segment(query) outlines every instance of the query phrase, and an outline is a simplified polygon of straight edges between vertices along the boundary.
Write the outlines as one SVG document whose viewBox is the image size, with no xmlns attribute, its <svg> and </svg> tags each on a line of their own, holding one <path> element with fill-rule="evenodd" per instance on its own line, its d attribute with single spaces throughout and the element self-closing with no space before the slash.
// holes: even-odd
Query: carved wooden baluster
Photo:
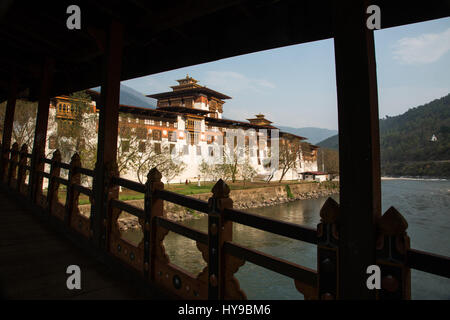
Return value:
<svg viewBox="0 0 450 320">
<path fill-rule="evenodd" d="M 4 173 L 6 172 L 4 166 L 4 160 L 6 153 L 4 153 L 2 143 L 0 140 L 0 182 L 3 182 Z"/>
<path fill-rule="evenodd" d="M 378 219 L 377 226 L 376 261 L 381 270 L 381 290 L 377 290 L 377 299 L 400 299 L 409 300 L 411 296 L 410 287 L 411 289 L 411 278 L 410 269 L 406 264 L 407 251 L 410 247 L 410 239 L 406 232 L 408 224 L 404 218 L 394 207 L 390 207 L 382 217 Z"/>
<path fill-rule="evenodd" d="M 1 142 L 0 143 L 1 158 L 0 161 L 0 181 L 2 182 L 6 182 L 7 177 L 8 167 L 9 151 L 5 150 L 3 150 L 3 146 Z"/>
<path fill-rule="evenodd" d="M 321 222 L 318 224 L 317 231 L 318 240 L 317 251 L 318 287 L 314 298 L 317 298 L 321 300 L 330 300 L 339 298 L 338 278 L 338 271 L 337 267 L 338 263 L 338 248 L 339 236 L 338 232 L 339 206 L 336 201 L 329 197 L 320 211 Z M 304 298 L 313 298 L 312 296 L 308 297 Z"/>
<path fill-rule="evenodd" d="M 66 198 L 64 222 L 67 226 L 71 226 L 71 221 L 78 207 L 79 191 L 73 188 L 73 184 L 81 184 L 81 175 L 78 169 L 81 167 L 81 160 L 79 154 L 75 153 L 71 159 L 68 177 L 68 183 L 67 187 Z"/>
<path fill-rule="evenodd" d="M 17 169 L 19 153 L 19 146 L 17 142 L 15 142 L 12 147 L 11 152 L 11 161 L 9 165 L 8 178 L 8 186 L 12 187 L 13 182 L 16 178 Z"/>
<path fill-rule="evenodd" d="M 156 167 L 149 171 L 147 176 L 145 200 L 144 204 L 145 216 L 144 224 L 143 228 L 144 232 L 144 272 L 150 281 L 154 281 L 156 276 L 155 263 L 155 259 L 157 251 L 157 246 L 163 245 L 158 240 L 156 234 L 156 222 L 154 218 L 163 216 L 163 200 L 154 195 L 155 191 L 164 189 L 164 185 L 161 181 L 162 176 Z"/>
<path fill-rule="evenodd" d="M 223 213 L 224 209 L 233 208 L 233 200 L 229 197 L 230 189 L 221 178 L 212 189 L 213 196 L 208 201 L 209 206 L 208 221 L 208 299 L 217 300 L 222 300 L 226 298 L 239 299 L 246 299 L 245 295 L 239 287 L 239 282 L 234 278 L 234 274 L 240 266 L 244 264 L 244 261 L 225 255 L 223 248 L 224 242 L 232 240 L 232 222 L 225 219 Z"/>
<path fill-rule="evenodd" d="M 110 162 L 105 165 L 105 182 L 104 199 L 103 197 L 105 212 L 102 218 L 103 224 L 103 229 L 101 232 L 102 247 L 108 251 L 110 250 L 109 245 L 110 241 L 109 240 L 112 227 L 113 220 L 120 215 L 120 210 L 109 205 L 111 200 L 119 198 L 119 186 L 112 183 L 112 177 L 119 177 L 119 173 L 118 166 L 116 162 Z M 93 234 L 93 228 L 92 230 L 93 222 L 91 218 L 91 237 Z"/>
<path fill-rule="evenodd" d="M 20 151 L 19 162 L 18 174 L 17 181 L 17 186 L 19 193 L 25 193 L 26 168 L 25 167 L 27 164 L 27 160 L 28 160 L 27 156 L 28 152 L 28 146 L 25 144 L 23 144 Z"/>
<path fill-rule="evenodd" d="M 51 161 L 50 176 L 48 187 L 47 199 L 48 213 L 51 214 L 54 212 L 54 204 L 58 202 L 58 197 L 59 183 L 56 178 L 60 177 L 60 172 L 61 154 L 59 150 L 55 150 Z"/>
</svg>

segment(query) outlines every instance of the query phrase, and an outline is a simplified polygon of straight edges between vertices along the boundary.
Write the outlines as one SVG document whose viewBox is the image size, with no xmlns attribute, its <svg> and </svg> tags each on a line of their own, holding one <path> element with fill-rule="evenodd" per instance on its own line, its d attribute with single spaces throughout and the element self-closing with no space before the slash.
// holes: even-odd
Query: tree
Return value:
<svg viewBox="0 0 450 320">
<path fill-rule="evenodd" d="M 222 170 L 223 176 L 228 177 L 232 180 L 233 184 L 235 182 L 240 173 L 240 167 L 245 161 L 248 156 L 249 150 L 249 146 L 246 146 L 244 133 L 240 130 L 227 130 L 227 140 L 224 144 L 223 153 L 223 165 L 218 167 L 218 168 Z"/>
<path fill-rule="evenodd" d="M 199 168 L 200 176 L 203 177 L 204 182 L 209 177 L 211 177 L 212 169 L 213 171 L 212 165 L 208 164 L 203 158 L 202 161 L 199 166 Z"/>
<path fill-rule="evenodd" d="M 240 166 L 240 170 L 241 176 L 243 180 L 244 188 L 246 182 L 252 179 L 256 176 L 257 172 L 251 164 L 250 161 L 249 157 L 246 157 L 246 158 L 242 164 Z"/>
<path fill-rule="evenodd" d="M 339 173 L 339 152 L 335 150 L 324 148 L 319 148 L 317 156 L 319 169 L 325 171 L 325 172 L 334 174 Z"/>
<path fill-rule="evenodd" d="M 47 135 L 49 139 L 53 139 L 53 143 L 54 149 L 58 149 L 61 153 L 63 162 L 69 163 L 73 154 L 77 152 L 80 156 L 82 167 L 94 170 L 97 156 L 97 114 L 92 109 L 92 101 L 90 95 L 85 91 L 71 93 L 70 97 L 71 117 L 66 119 L 60 118 L 56 119 L 56 114 L 50 114 L 48 127 L 49 131 Z M 55 121 L 56 132 L 52 132 L 53 125 L 50 121 Z M 81 176 L 86 180 L 88 177 Z"/>
<path fill-rule="evenodd" d="M 298 140 L 294 139 L 290 140 L 284 139 L 280 140 L 279 151 L 279 167 L 281 171 L 281 176 L 279 182 L 281 182 L 288 171 L 297 167 L 297 163 L 300 158 L 301 152 L 301 146 Z"/>
<path fill-rule="evenodd" d="M 186 166 L 184 162 L 182 162 L 180 157 L 176 154 L 171 154 L 169 145 L 163 145 L 161 152 L 155 150 L 155 148 L 146 148 L 140 154 L 138 158 L 133 167 L 136 171 L 137 176 L 140 183 L 145 183 L 147 174 L 152 168 L 156 167 L 160 171 L 162 175 L 166 180 L 168 184 L 175 178 L 181 174 L 185 170 Z"/>
<path fill-rule="evenodd" d="M 134 129 L 130 127 L 127 123 L 135 123 L 136 118 L 128 114 L 120 114 L 122 121 L 119 122 L 119 128 L 117 152 L 117 161 L 118 169 L 120 174 L 126 174 L 130 168 L 135 168 L 136 163 L 140 163 L 141 155 L 139 148 L 139 142 L 141 142 L 141 139 L 139 139 Z"/>
<path fill-rule="evenodd" d="M 175 161 L 171 158 L 169 158 L 169 159 L 160 165 L 158 169 L 159 169 L 163 177 L 165 177 L 168 185 L 174 178 L 178 177 L 184 170 L 185 170 L 186 166 L 184 162 L 181 162 Z"/>
<path fill-rule="evenodd" d="M 12 135 L 12 139 L 11 143 L 17 142 L 21 147 L 25 142 L 29 147 L 33 146 L 35 127 L 36 121 L 37 103 L 28 101 L 19 98 L 16 102 Z M 3 135 L 3 129 L 7 102 L 6 101 L 0 104 L 0 128 L 1 138 Z"/>
</svg>

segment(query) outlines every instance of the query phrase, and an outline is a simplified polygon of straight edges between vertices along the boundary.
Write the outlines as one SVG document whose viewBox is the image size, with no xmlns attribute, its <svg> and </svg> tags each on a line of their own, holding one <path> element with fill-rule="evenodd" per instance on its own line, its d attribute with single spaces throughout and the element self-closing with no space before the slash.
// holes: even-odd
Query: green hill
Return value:
<svg viewBox="0 0 450 320">
<path fill-rule="evenodd" d="M 316 144 L 321 147 L 338 151 L 339 147 L 339 143 L 338 134 L 335 135 L 330 137 L 318 143 Z"/>
<path fill-rule="evenodd" d="M 388 117 L 380 120 L 380 139 L 382 175 L 388 175 L 446 177 L 450 177 L 450 94 L 446 96 L 423 105 L 410 109 L 402 115 L 392 117 Z M 317 144 L 322 147 L 337 150 L 339 145 L 338 136 L 335 135 Z M 437 137 L 437 141 L 430 141 L 433 135 Z"/>
</svg>

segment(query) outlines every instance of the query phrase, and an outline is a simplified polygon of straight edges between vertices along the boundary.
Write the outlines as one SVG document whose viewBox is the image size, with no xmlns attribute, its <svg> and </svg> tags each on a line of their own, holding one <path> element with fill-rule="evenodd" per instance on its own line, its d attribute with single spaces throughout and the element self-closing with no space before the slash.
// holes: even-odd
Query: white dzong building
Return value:
<svg viewBox="0 0 450 320">
<path fill-rule="evenodd" d="M 149 97 L 157 100 L 156 108 L 145 108 L 121 104 L 119 122 L 119 144 L 122 148 L 126 146 L 120 133 L 124 128 L 128 128 L 138 139 L 133 140 L 139 144 L 139 151 L 145 153 L 148 148 L 158 152 L 167 148 L 186 164 L 186 169 L 177 177 L 170 182 L 183 182 L 187 180 L 195 183 L 200 176 L 199 165 L 203 160 L 211 159 L 217 155 L 218 146 L 222 143 L 228 145 L 231 139 L 226 136 L 231 133 L 241 138 L 234 138 L 234 142 L 242 138 L 245 146 L 250 150 L 250 163 L 258 173 L 258 177 L 262 179 L 272 174 L 274 180 L 280 177 L 280 171 L 272 172 L 263 164 L 270 162 L 271 141 L 278 134 L 280 143 L 283 140 L 306 140 L 306 138 L 280 131 L 268 120 L 261 114 L 247 121 L 232 120 L 223 118 L 223 104 L 231 97 L 198 84 L 191 76 L 178 80 L 178 85 L 171 87 L 172 91 L 148 95 Z M 284 179 L 289 180 L 302 179 L 302 172 L 317 171 L 317 151 L 318 147 L 302 141 L 302 151 L 298 158 L 297 167 L 286 174 Z M 70 98 L 62 96 L 53 98 L 50 111 L 55 117 L 70 120 L 73 109 Z M 98 92 L 89 90 L 93 100 L 92 105 L 93 112 L 97 114 L 100 96 Z M 50 137 L 48 147 L 49 153 L 53 150 L 57 129 L 49 127 Z M 123 177 L 137 181 L 137 176 L 133 170 L 129 170 Z M 93 128 L 94 133 L 97 128 Z"/>
</svg>

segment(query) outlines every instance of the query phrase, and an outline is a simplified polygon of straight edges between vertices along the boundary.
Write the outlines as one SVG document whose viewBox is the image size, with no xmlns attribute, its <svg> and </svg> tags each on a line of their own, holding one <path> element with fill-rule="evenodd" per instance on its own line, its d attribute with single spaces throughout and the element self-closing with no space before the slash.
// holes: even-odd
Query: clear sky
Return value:
<svg viewBox="0 0 450 320">
<path fill-rule="evenodd" d="M 318 127 L 332 129 L 337 129 L 337 110 L 334 53 L 334 42 L 330 39 L 315 42 L 285 47 L 216 61 L 129 80 L 122 83 L 144 94 L 152 94 L 171 90 L 170 86 L 176 85 L 176 80 L 184 77 L 188 74 L 198 80 L 200 84 L 233 97 L 224 104 L 224 117 L 239 120 L 247 119 L 261 112 L 276 125 L 299 127 Z M 410 108 L 420 105 L 450 93 L 450 17 L 421 23 L 375 31 L 375 37 L 380 118 L 401 114 Z"/>
</svg>

